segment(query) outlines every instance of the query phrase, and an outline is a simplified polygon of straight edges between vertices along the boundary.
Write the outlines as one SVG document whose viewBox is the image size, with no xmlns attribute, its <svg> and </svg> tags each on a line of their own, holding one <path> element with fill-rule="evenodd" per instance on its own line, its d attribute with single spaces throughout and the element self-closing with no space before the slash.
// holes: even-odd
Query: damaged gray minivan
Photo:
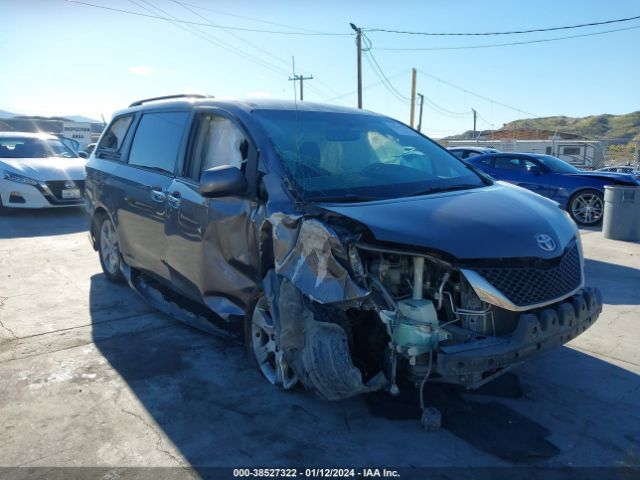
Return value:
<svg viewBox="0 0 640 480">
<path fill-rule="evenodd" d="M 414 383 L 445 382 L 476 388 L 540 352 L 567 343 L 594 323 L 603 308 L 599 291 L 584 286 L 583 255 L 577 226 L 556 203 L 519 187 L 492 180 L 418 132 L 393 119 L 366 111 L 305 102 L 257 101 L 226 101 L 198 95 L 176 95 L 139 101 L 114 116 L 87 164 L 86 194 L 91 215 L 91 238 L 107 278 L 126 282 L 155 306 L 193 326 L 242 338 L 266 380 L 286 390 L 300 384 L 321 398 L 335 400 L 382 388 L 396 393 L 400 377 Z"/>
</svg>

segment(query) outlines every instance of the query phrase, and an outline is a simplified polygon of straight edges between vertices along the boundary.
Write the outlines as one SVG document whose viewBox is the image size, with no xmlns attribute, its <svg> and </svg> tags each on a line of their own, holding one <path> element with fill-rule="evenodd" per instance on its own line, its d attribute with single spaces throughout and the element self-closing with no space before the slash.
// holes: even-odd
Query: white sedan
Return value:
<svg viewBox="0 0 640 480">
<path fill-rule="evenodd" d="M 84 201 L 85 168 L 86 160 L 55 136 L 47 134 L 19 132 L 0 132 L 0 210 L 18 208 L 53 208 L 83 205 Z"/>
</svg>

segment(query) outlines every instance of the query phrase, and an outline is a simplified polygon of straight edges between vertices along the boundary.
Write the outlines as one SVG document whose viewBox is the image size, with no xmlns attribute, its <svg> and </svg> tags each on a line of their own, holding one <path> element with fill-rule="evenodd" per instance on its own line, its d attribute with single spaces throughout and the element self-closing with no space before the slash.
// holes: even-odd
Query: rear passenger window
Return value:
<svg viewBox="0 0 640 480">
<path fill-rule="evenodd" d="M 180 144 L 189 116 L 189 112 L 163 112 L 161 113 L 150 113 L 144 114 L 136 130 L 129 156 L 129 164 L 173 173 L 176 162 Z"/>
<path fill-rule="evenodd" d="M 109 159 L 119 160 L 123 143 L 132 121 L 133 117 L 132 115 L 127 115 L 114 120 L 102 138 L 97 150 L 97 156 Z"/>
</svg>

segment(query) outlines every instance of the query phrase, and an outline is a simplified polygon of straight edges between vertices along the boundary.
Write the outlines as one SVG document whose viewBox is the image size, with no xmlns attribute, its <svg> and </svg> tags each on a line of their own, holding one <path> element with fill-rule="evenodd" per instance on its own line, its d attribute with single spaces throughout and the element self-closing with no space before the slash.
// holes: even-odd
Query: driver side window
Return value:
<svg viewBox="0 0 640 480">
<path fill-rule="evenodd" d="M 249 145 L 248 140 L 242 130 L 229 119 L 220 115 L 205 114 L 200 116 L 190 164 L 188 168 L 187 176 L 194 180 L 199 181 L 203 171 L 215 167 L 226 165 L 235 166 L 244 172 L 248 155 Z"/>
</svg>

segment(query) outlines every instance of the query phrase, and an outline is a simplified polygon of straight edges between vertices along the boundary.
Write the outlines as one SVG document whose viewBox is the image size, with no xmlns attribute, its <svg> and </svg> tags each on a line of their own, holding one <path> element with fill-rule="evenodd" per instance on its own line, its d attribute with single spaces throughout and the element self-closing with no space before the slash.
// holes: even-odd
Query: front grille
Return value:
<svg viewBox="0 0 640 480">
<path fill-rule="evenodd" d="M 575 243 L 569 250 L 564 253 L 560 261 L 549 266 L 535 266 L 483 267 L 474 270 L 510 300 L 515 306 L 527 306 L 547 302 L 568 295 L 581 285 L 581 265 L 578 247 Z"/>
<path fill-rule="evenodd" d="M 81 200 L 84 195 L 84 188 L 85 180 L 76 180 L 72 181 L 74 185 L 73 187 L 67 186 L 68 180 L 60 180 L 58 181 L 47 181 L 46 184 L 49 189 L 57 201 L 72 202 L 77 202 Z M 62 195 L 62 191 L 69 188 L 76 188 L 80 190 L 81 195 L 79 199 L 63 199 Z"/>
</svg>

